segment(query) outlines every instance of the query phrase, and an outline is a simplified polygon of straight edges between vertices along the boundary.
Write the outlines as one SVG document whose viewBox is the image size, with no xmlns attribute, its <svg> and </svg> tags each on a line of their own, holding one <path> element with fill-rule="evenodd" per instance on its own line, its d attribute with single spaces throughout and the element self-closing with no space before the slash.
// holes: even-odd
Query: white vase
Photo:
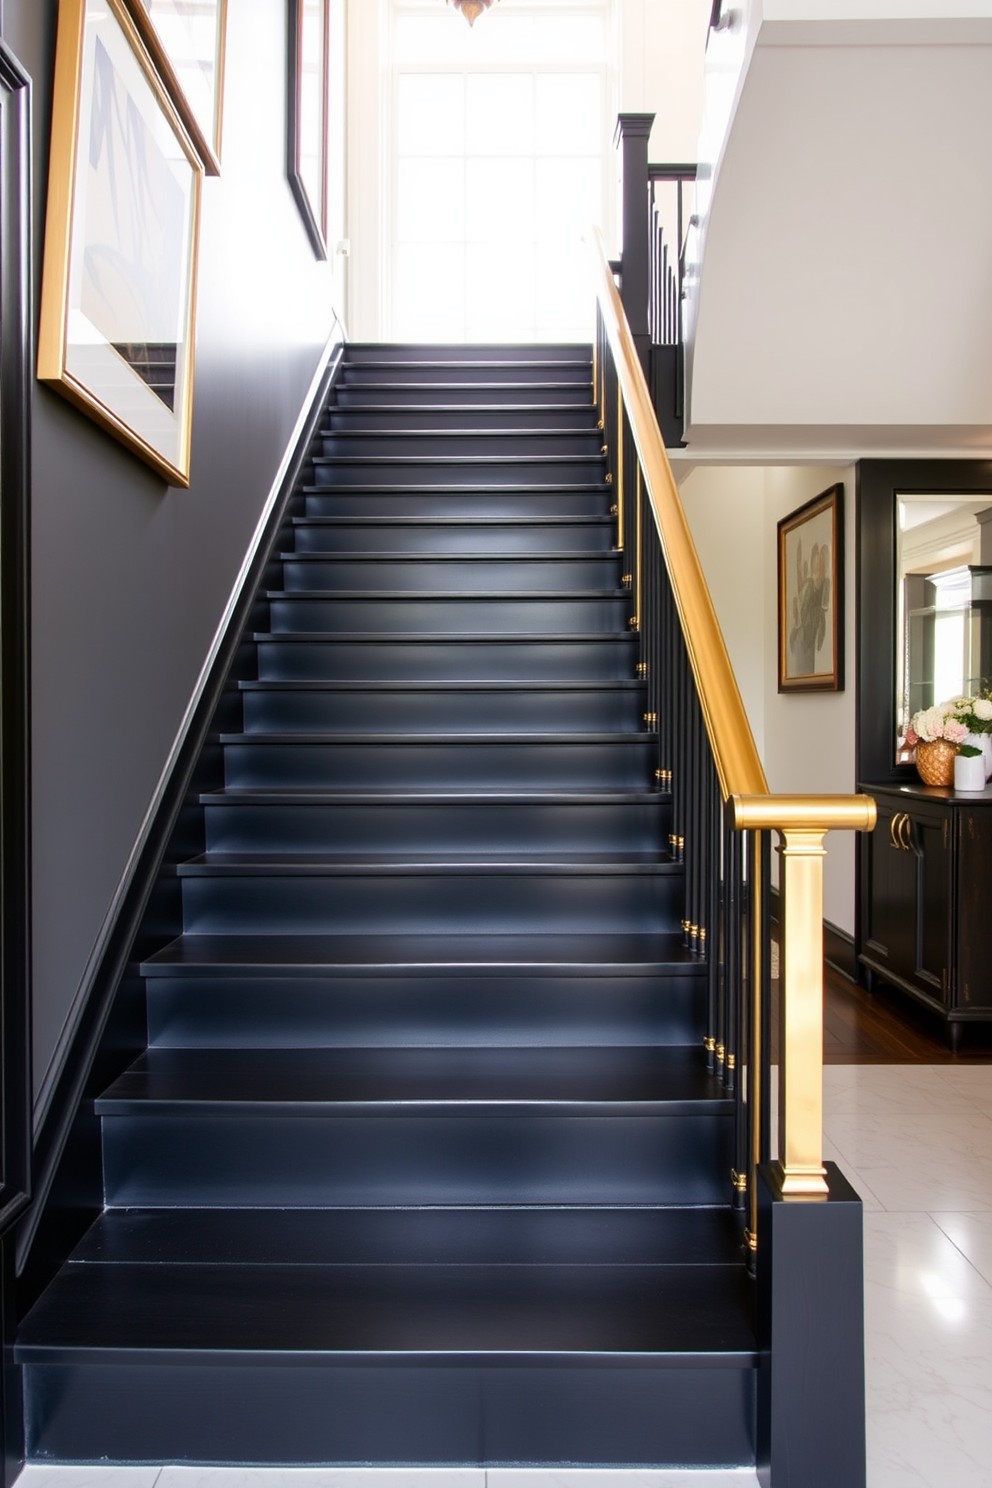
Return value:
<svg viewBox="0 0 992 1488">
<path fill-rule="evenodd" d="M 992 776 L 992 734 L 984 733 L 977 737 L 980 741 L 984 757 L 986 781 Z"/>
<path fill-rule="evenodd" d="M 954 788 L 958 791 L 975 792 L 984 790 L 986 781 L 984 752 L 973 756 L 957 755 L 954 760 Z"/>
</svg>

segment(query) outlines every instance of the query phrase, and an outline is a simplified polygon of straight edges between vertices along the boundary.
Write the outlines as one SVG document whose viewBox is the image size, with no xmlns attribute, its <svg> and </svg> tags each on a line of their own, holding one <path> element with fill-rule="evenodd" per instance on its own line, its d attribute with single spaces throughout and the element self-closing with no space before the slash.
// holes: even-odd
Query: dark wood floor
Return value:
<svg viewBox="0 0 992 1488">
<path fill-rule="evenodd" d="M 872 996 L 826 965 L 825 970 L 824 1063 L 915 1063 L 934 1064 L 964 1062 L 992 1062 L 992 1024 L 964 1025 L 960 1050 L 952 1054 L 945 1043 L 943 1021 L 903 994 L 883 986 Z"/>
</svg>

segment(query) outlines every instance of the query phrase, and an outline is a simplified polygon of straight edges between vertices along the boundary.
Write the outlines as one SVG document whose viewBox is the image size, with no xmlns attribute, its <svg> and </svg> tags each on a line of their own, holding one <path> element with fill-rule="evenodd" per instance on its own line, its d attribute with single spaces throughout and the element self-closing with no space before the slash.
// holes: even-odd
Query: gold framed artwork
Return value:
<svg viewBox="0 0 992 1488">
<path fill-rule="evenodd" d="M 328 176 L 328 142 L 331 14 L 330 0 L 289 0 L 289 112 L 287 138 L 288 150 L 287 171 L 289 180 L 316 257 L 321 260 L 327 259 L 329 189 Z"/>
<path fill-rule="evenodd" d="M 189 485 L 198 235 L 203 166 L 122 0 L 60 0 L 37 375 L 100 424 L 172 484 Z"/>
<path fill-rule="evenodd" d="M 778 523 L 778 692 L 842 691 L 844 687 L 843 575 L 844 555 L 843 530 L 843 487 L 839 483 L 794 511 Z"/>
<path fill-rule="evenodd" d="M 209 176 L 220 174 L 220 165 L 228 0 L 128 0 L 132 18 L 159 74 L 168 90 Z"/>
</svg>

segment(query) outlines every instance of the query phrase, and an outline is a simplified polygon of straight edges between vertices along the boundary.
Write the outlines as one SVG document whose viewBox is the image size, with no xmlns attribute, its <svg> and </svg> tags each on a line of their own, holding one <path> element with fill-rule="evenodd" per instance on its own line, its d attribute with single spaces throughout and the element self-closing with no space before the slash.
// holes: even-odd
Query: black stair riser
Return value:
<svg viewBox="0 0 992 1488">
<path fill-rule="evenodd" d="M 573 1363 L 501 1367 L 466 1361 L 428 1366 L 402 1359 L 384 1367 L 369 1360 L 346 1364 L 299 1360 L 252 1364 L 245 1357 L 203 1365 L 188 1357 L 179 1365 L 126 1362 L 92 1367 L 84 1355 L 73 1365 L 31 1365 L 25 1369 L 27 1448 L 33 1460 L 147 1462 L 391 1465 L 560 1466 L 565 1462 L 607 1466 L 736 1466 L 754 1462 L 755 1385 L 751 1368 L 672 1368 L 639 1360 L 639 1367 L 574 1367 Z"/>
<path fill-rule="evenodd" d="M 440 873 L 426 868 L 409 874 L 361 873 L 356 869 L 350 874 L 243 876 L 218 872 L 208 877 L 184 877 L 181 884 L 185 933 L 201 935 L 401 934 L 619 933 L 672 932 L 677 928 L 682 887 L 680 876 L 661 870 L 629 876 L 592 871 L 575 874 L 525 870 Z"/>
<path fill-rule="evenodd" d="M 413 486 L 457 486 L 474 483 L 504 485 L 550 485 L 594 483 L 602 480 L 606 472 L 605 458 L 599 457 L 527 456 L 438 458 L 420 457 L 380 457 L 364 460 L 347 456 L 335 457 L 320 456 L 313 459 L 314 485 L 327 487 L 341 484 L 375 486 L 393 482 Z"/>
<path fill-rule="evenodd" d="M 608 514 L 609 494 L 599 483 L 573 486 L 566 484 L 556 490 L 483 486 L 442 489 L 438 487 L 411 489 L 397 482 L 357 488 L 306 488 L 303 507 L 307 516 L 376 517 L 496 517 L 510 519 L 517 517 L 601 517 Z"/>
<path fill-rule="evenodd" d="M 219 977 L 149 978 L 148 987 L 149 1040 L 157 1048 L 196 1048 L 451 1047 L 641 1045 L 697 1045 L 707 991 L 702 975 L 638 977 L 490 977 L 461 975 L 456 977 L 353 978 Z"/>
<path fill-rule="evenodd" d="M 629 732 L 641 729 L 645 699 L 641 687 L 529 688 L 515 691 L 508 688 L 450 687 L 390 688 L 384 683 L 379 688 L 345 689 L 254 687 L 242 693 L 245 731 L 414 732 L 466 732 L 531 731 L 565 734 L 578 731 Z"/>
<path fill-rule="evenodd" d="M 512 557 L 376 556 L 367 558 L 283 557 L 283 589 L 289 593 L 326 590 L 342 596 L 354 591 L 393 591 L 400 593 L 473 591 L 485 596 L 490 591 L 516 591 L 529 597 L 532 592 L 575 591 L 582 588 L 601 591 L 620 589 L 621 558 L 606 554 L 570 557 Z"/>
<path fill-rule="evenodd" d="M 553 362 L 524 364 L 464 363 L 455 368 L 442 363 L 426 362 L 350 364 L 344 367 L 342 377 L 344 387 L 389 385 L 402 386 L 439 386 L 455 380 L 463 385 L 514 387 L 530 384 L 569 384 L 582 386 L 591 402 L 592 369 L 590 363 L 574 362 Z"/>
<path fill-rule="evenodd" d="M 667 851 L 671 817 L 669 801 L 580 804 L 522 803 L 514 799 L 459 804 L 457 800 L 430 798 L 422 804 L 408 801 L 393 802 L 333 803 L 207 804 L 205 809 L 207 849 L 216 852 L 353 852 L 357 859 L 366 853 L 393 852 L 415 858 L 417 854 L 474 853 L 481 858 L 489 853 L 642 853 Z"/>
<path fill-rule="evenodd" d="M 335 392 L 335 408 L 361 408 L 386 404 L 393 406 L 434 410 L 439 404 L 443 407 L 484 408 L 527 405 L 536 408 L 549 409 L 565 405 L 580 408 L 584 414 L 591 414 L 593 409 L 592 388 L 589 382 L 568 383 L 556 381 L 552 373 L 543 381 L 531 384 L 490 382 L 481 384 L 457 383 L 438 378 L 433 385 L 388 382 L 363 385 L 338 385 Z"/>
<path fill-rule="evenodd" d="M 629 680 L 636 657 L 636 636 L 600 636 L 558 640 L 548 637 L 499 640 L 449 638 L 419 639 L 396 635 L 366 639 L 345 636 L 304 640 L 290 636 L 258 639 L 258 671 L 261 680 L 522 681 L 605 680 Z"/>
<path fill-rule="evenodd" d="M 315 450 L 325 457 L 346 457 L 356 459 L 393 459 L 404 456 L 458 461 L 466 457 L 476 458 L 486 456 L 501 458 L 512 452 L 513 458 L 532 457 L 596 458 L 602 454 L 602 435 L 594 429 L 589 431 L 518 430 L 510 434 L 497 431 L 350 431 L 330 432 L 322 435 Z"/>
<path fill-rule="evenodd" d="M 265 742 L 241 735 L 244 742 L 225 744 L 225 783 L 228 789 L 384 789 L 488 790 L 647 789 L 657 748 L 654 737 L 646 734 L 583 741 L 577 736 L 508 742 L 498 738 L 457 741 L 425 737 L 422 742 L 377 737 L 336 742 Z"/>
<path fill-rule="evenodd" d="M 443 403 L 424 406 L 408 406 L 390 403 L 387 396 L 379 402 L 360 408 L 330 405 L 324 431 L 374 431 L 382 429 L 465 430 L 502 430 L 509 436 L 521 430 L 596 430 L 596 414 L 592 406 L 561 404 L 557 405 L 509 404 L 504 407 L 459 406 L 455 397 L 449 407 Z M 600 445 L 604 441 L 599 430 Z"/>
<path fill-rule="evenodd" d="M 612 556 L 616 525 L 611 518 L 539 523 L 486 521 L 464 522 L 422 519 L 400 522 L 368 517 L 364 519 L 326 520 L 300 519 L 293 524 L 294 550 L 299 553 L 430 554 L 486 553 L 491 558 L 510 553 L 537 562 L 542 552 Z"/>
<path fill-rule="evenodd" d="M 497 635 L 593 633 L 614 634 L 625 629 L 630 611 L 630 598 L 625 594 L 596 596 L 576 594 L 548 597 L 495 597 L 485 593 L 469 596 L 402 596 L 383 594 L 347 596 L 295 595 L 270 598 L 270 626 L 273 633 L 315 632 L 326 631 L 333 634 L 394 632 L 493 636 Z"/>
<path fill-rule="evenodd" d="M 726 1176 L 733 1162 L 731 1115 L 716 1108 L 678 1116 L 600 1116 L 467 1114 L 293 1115 L 154 1114 L 103 1118 L 106 1200 L 115 1208 L 172 1206 L 342 1208 L 371 1205 L 558 1204 L 722 1204 L 726 1196 Z"/>
</svg>

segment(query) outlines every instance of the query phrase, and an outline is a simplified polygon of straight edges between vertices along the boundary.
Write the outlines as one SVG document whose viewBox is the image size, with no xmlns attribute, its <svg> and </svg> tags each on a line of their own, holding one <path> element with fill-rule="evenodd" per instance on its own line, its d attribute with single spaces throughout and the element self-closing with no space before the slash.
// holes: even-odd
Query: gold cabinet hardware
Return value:
<svg viewBox="0 0 992 1488">
<path fill-rule="evenodd" d="M 911 840 L 912 826 L 910 818 L 908 814 L 902 813 L 898 832 L 899 840 L 899 844 L 902 849 L 907 851 L 911 850 Z"/>
<path fill-rule="evenodd" d="M 890 842 L 893 848 L 898 848 L 898 844 L 896 840 L 896 833 L 899 817 L 899 813 L 893 813 L 890 822 Z"/>
</svg>

